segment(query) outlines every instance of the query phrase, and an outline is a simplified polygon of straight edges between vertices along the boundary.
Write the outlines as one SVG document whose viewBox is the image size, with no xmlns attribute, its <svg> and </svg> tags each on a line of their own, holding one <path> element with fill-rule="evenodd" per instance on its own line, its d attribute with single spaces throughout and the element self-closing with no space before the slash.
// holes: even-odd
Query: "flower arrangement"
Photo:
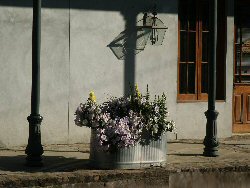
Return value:
<svg viewBox="0 0 250 188">
<path fill-rule="evenodd" d="M 89 97 L 86 103 L 81 103 L 75 113 L 75 124 L 78 126 L 84 126 L 92 128 L 96 132 L 97 144 L 102 150 L 111 152 L 121 148 L 133 146 L 137 143 L 143 144 L 147 144 L 152 140 L 158 140 L 165 131 L 176 131 L 175 121 L 168 120 L 168 113 L 166 105 L 166 97 L 164 93 L 160 96 L 155 96 L 155 99 L 151 103 L 148 87 L 146 95 L 142 95 L 139 90 L 137 85 L 132 89 L 129 97 L 119 97 L 121 98 L 112 97 L 107 101 L 99 105 L 96 102 L 96 98 L 94 92 L 90 92 Z"/>
</svg>

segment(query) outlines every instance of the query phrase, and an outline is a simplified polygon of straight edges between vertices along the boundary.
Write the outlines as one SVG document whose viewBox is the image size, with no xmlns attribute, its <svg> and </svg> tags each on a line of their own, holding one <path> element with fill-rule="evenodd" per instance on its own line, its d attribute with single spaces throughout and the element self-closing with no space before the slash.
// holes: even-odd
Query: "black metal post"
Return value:
<svg viewBox="0 0 250 188">
<path fill-rule="evenodd" d="M 43 148 L 41 144 L 41 137 L 40 126 L 43 118 L 41 117 L 39 113 L 40 93 L 40 57 L 41 35 L 41 0 L 33 0 L 33 18 L 32 41 L 32 82 L 31 105 L 31 113 L 29 117 L 27 119 L 29 123 L 29 135 L 28 144 L 26 148 L 25 153 L 27 154 L 26 161 L 28 166 L 41 166 L 43 165 L 41 156 L 43 153 Z"/>
<path fill-rule="evenodd" d="M 206 135 L 204 139 L 204 144 L 205 146 L 203 155 L 205 156 L 214 157 L 219 155 L 218 152 L 218 147 L 219 143 L 217 137 L 217 117 L 219 113 L 215 110 L 216 90 L 216 58 L 217 36 L 217 1 L 219 0 L 210 0 L 209 10 L 209 14 L 210 40 L 209 39 L 210 43 L 209 49 L 210 47 L 209 58 L 209 82 L 208 105 L 208 109 L 205 113 L 207 119 L 206 130 Z"/>
</svg>

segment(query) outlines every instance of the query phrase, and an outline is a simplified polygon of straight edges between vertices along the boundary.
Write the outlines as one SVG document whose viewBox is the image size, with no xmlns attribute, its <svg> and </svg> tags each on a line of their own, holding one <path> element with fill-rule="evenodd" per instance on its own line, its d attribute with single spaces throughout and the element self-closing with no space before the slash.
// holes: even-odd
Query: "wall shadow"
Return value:
<svg viewBox="0 0 250 188">
<path fill-rule="evenodd" d="M 125 31 L 129 33 L 134 30 L 135 30 L 137 14 L 145 12 L 153 11 L 153 7 L 156 5 L 158 13 L 165 13 L 176 14 L 176 8 L 171 6 L 172 2 L 175 2 L 175 0 L 170 0 L 166 2 L 165 0 L 158 0 L 156 1 L 148 0 L 93 0 L 89 1 L 71 0 L 42 0 L 42 8 L 46 8 L 71 9 L 87 10 L 100 11 L 114 11 L 119 12 L 123 15 L 125 23 Z M 130 91 L 130 86 L 135 86 L 135 67 L 136 63 L 135 56 L 135 50 L 130 49 L 126 55 L 124 59 L 124 95 L 127 95 Z M 28 8 L 28 7 L 32 8 L 33 4 L 33 0 L 0 0 L 0 6 L 19 7 L 24 7 Z M 136 41 L 131 40 L 127 42 L 130 46 L 135 47 L 136 45 Z M 121 28 L 121 32 L 124 29 L 124 28 Z"/>
<path fill-rule="evenodd" d="M 176 0 L 170 0 L 167 2 L 164 0 L 159 0 L 155 1 L 149 0 L 98 0 L 85 1 L 73 0 L 42 0 L 42 8 L 48 8 L 71 9 L 87 10 L 100 11 L 115 11 L 119 12 L 123 15 L 125 23 L 125 31 L 129 33 L 135 29 L 136 23 L 136 18 L 139 13 L 147 12 L 152 11 L 154 6 L 156 5 L 158 13 L 172 13 L 176 14 L 176 9 L 172 7 L 166 5 L 170 5 Z M 136 66 L 135 57 L 135 50 L 129 49 L 124 59 L 124 95 L 127 95 L 130 91 L 130 86 L 135 86 L 135 64 Z M 33 0 L 0 0 L 0 6 L 21 7 L 28 7 L 32 8 L 33 4 Z M 127 43 L 132 47 L 136 47 L 136 41 L 131 40 Z M 121 27 L 121 32 L 123 29 Z"/>
<path fill-rule="evenodd" d="M 126 8 L 129 12 L 131 9 L 126 7 L 130 7 L 132 6 L 137 12 L 137 13 L 150 10 L 150 9 L 154 4 L 157 1 L 147 0 L 94 0 L 88 1 L 84 0 L 80 1 L 81 0 L 59 0 L 61 1 L 55 0 L 42 0 L 42 7 L 45 8 L 68 8 L 69 3 L 70 1 L 71 7 L 71 8 L 75 9 L 94 10 L 99 11 L 97 10 L 104 11 L 116 11 L 120 12 L 126 10 Z M 32 7 L 33 5 L 32 0 L 0 0 L 0 6 L 19 7 Z M 158 10 L 159 13 L 171 13 L 176 14 L 176 13 L 172 7 L 167 7 L 163 5 L 165 5 L 171 3 L 171 1 L 175 1 L 176 0 L 171 0 L 167 1 L 163 0 L 157 0 Z"/>
<path fill-rule="evenodd" d="M 131 89 L 130 88 L 135 85 L 135 74 L 136 70 L 135 63 L 135 54 L 136 42 L 132 36 L 130 39 L 129 37 L 126 44 L 130 46 L 127 49 L 127 54 L 125 55 L 124 64 L 124 96 L 130 95 L 129 94 Z M 123 14 L 125 22 L 125 31 L 127 34 L 128 35 L 136 30 L 136 18 L 137 14 L 134 12 L 131 14 L 126 13 L 128 12 L 124 12 Z"/>
</svg>

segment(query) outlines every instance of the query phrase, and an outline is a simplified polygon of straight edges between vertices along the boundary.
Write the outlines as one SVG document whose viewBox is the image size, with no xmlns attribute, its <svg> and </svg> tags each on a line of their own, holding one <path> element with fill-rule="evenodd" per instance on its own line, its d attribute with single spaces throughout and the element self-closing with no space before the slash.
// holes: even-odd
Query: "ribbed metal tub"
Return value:
<svg viewBox="0 0 250 188">
<path fill-rule="evenodd" d="M 143 146 L 139 144 L 135 146 L 127 148 L 120 149 L 116 152 L 113 153 L 97 150 L 94 145 L 95 140 L 95 131 L 91 131 L 90 155 L 90 165 L 95 168 L 102 169 L 136 169 L 148 167 L 153 166 L 165 166 L 166 162 L 167 152 L 167 141 L 166 134 L 162 135 L 160 140 L 156 141 L 151 141 L 149 145 L 145 145 Z"/>
</svg>

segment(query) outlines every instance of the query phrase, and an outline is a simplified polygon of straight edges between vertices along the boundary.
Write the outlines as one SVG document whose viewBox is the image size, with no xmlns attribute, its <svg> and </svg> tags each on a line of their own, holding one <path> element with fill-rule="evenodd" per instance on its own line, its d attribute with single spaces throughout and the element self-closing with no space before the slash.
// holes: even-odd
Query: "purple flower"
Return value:
<svg viewBox="0 0 250 188">
<path fill-rule="evenodd" d="M 123 97 L 117 98 L 113 97 L 108 100 L 100 105 L 88 99 L 86 103 L 81 103 L 77 108 L 75 114 L 75 124 L 78 126 L 86 126 L 96 130 L 95 141 L 94 143 L 101 149 L 105 151 L 111 151 L 115 149 L 133 146 L 144 139 L 142 137 L 143 130 L 147 130 L 151 140 L 156 139 L 164 131 L 176 131 L 176 127 L 174 122 L 167 119 L 168 114 L 167 109 L 165 105 L 166 97 L 164 94 L 160 97 L 155 97 L 155 100 L 152 102 L 149 101 L 149 93 L 147 89 L 147 96 L 140 95 L 140 98 L 136 95 L 132 95 L 128 97 Z"/>
</svg>

